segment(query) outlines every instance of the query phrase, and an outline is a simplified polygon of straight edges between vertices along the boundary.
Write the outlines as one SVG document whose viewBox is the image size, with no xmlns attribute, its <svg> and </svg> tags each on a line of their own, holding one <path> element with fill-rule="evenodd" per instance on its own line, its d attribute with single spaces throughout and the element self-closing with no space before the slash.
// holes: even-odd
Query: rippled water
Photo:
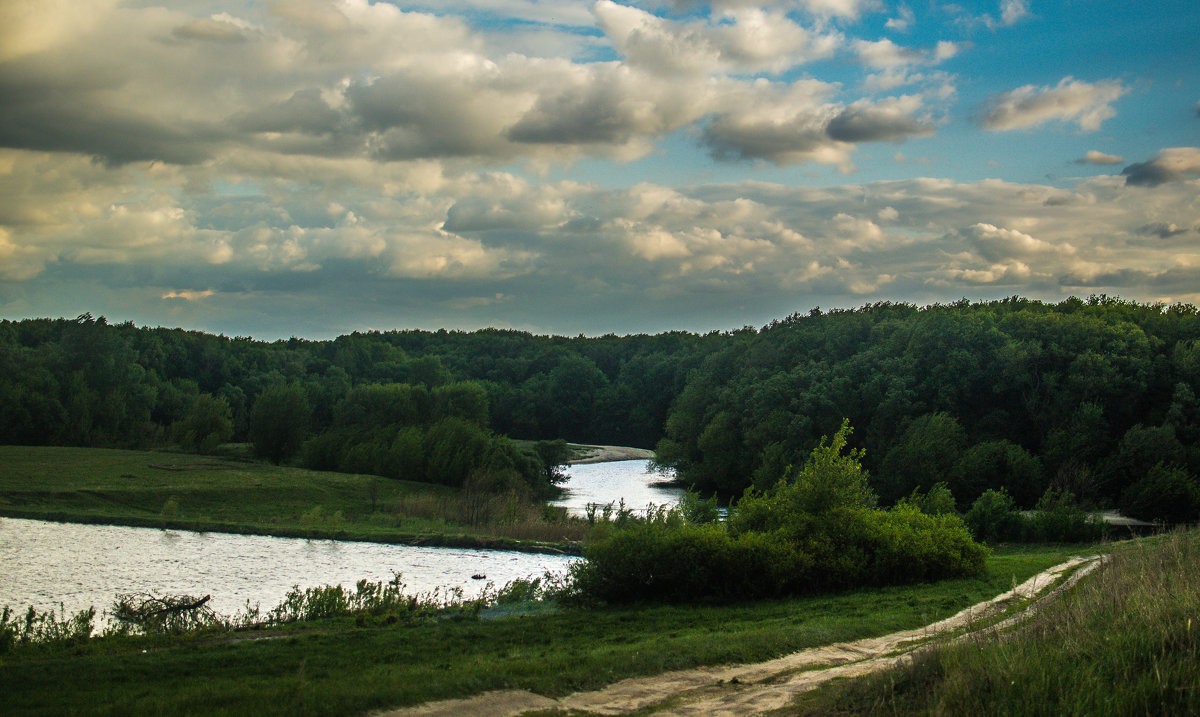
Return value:
<svg viewBox="0 0 1200 717">
<path fill-rule="evenodd" d="M 63 605 L 70 614 L 93 605 L 100 611 L 110 606 L 116 593 L 150 591 L 212 596 L 211 607 L 224 614 L 232 614 L 249 602 L 268 609 L 278 604 L 293 585 L 307 587 L 338 583 L 350 588 L 360 579 L 390 581 L 393 570 L 401 573 L 408 593 L 427 592 L 439 587 L 461 587 L 467 596 L 475 596 L 489 580 L 499 586 L 513 579 L 539 576 L 548 571 L 562 574 L 575 558 L 514 552 L 407 546 L 325 540 L 312 540 L 60 523 L 0 518 L 0 604 L 22 609 L 32 604 L 42 610 Z M 475 574 L 486 574 L 486 580 L 472 580 Z"/>
<path fill-rule="evenodd" d="M 500 586 L 516 578 L 538 577 L 546 572 L 564 573 L 575 558 L 526 553 L 255 536 L 62 523 L 0 518 L 0 604 L 22 610 L 31 604 L 41 610 L 62 606 L 70 613 L 92 606 L 104 611 L 117 593 L 154 591 L 212 596 L 211 607 L 229 616 L 249 603 L 265 610 L 277 605 L 292 586 L 310 587 L 340 583 L 350 589 L 358 580 L 387 581 L 398 571 L 410 594 L 444 588 L 460 587 L 466 596 L 476 596 L 488 581 Z M 676 503 L 680 490 L 650 485 L 665 478 L 648 470 L 648 461 L 638 460 L 573 466 L 568 469 L 567 495 L 558 503 L 581 515 L 588 503 L 624 502 L 633 508 Z M 471 579 L 476 574 L 486 575 L 486 580 Z"/>
<path fill-rule="evenodd" d="M 656 506 L 677 504 L 682 491 L 677 488 L 654 485 L 670 478 L 652 471 L 648 460 L 630 460 L 570 466 L 567 472 L 569 479 L 564 485 L 568 493 L 554 504 L 566 507 L 574 514 L 582 515 L 589 503 L 605 504 L 623 499 L 627 507 L 643 511 L 651 504 Z"/>
</svg>

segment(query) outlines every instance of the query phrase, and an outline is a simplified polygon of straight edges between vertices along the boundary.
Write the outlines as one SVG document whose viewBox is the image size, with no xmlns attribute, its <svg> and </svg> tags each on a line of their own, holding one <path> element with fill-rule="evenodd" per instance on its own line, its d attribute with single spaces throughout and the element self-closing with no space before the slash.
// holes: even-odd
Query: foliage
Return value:
<svg viewBox="0 0 1200 717">
<path fill-rule="evenodd" d="M 79 612 L 72 616 L 67 616 L 65 610 L 40 612 L 31 606 L 19 616 L 6 605 L 0 611 L 0 656 L 16 648 L 32 646 L 69 647 L 89 639 L 94 634 L 96 611 L 94 607 Z"/>
<path fill-rule="evenodd" d="M 731 509 L 727 522 L 699 524 L 688 521 L 680 510 L 659 511 L 642 520 L 633 517 L 584 548 L 586 560 L 570 569 L 577 600 L 598 602 L 736 600 L 925 581 L 981 573 L 987 551 L 973 541 L 957 514 L 927 515 L 907 506 L 890 511 L 877 510 L 867 475 L 860 465 L 861 451 L 845 450 L 851 427 L 845 421 L 833 437 L 821 440 L 801 468 L 765 491 L 750 490 Z"/>
<path fill-rule="evenodd" d="M 199 394 L 188 414 L 174 425 L 173 429 L 177 440 L 184 446 L 192 450 L 207 453 L 214 451 L 218 445 L 229 441 L 234 432 L 231 409 L 226 399 L 206 394 Z"/>
<path fill-rule="evenodd" d="M 1020 539 L 1022 525 L 1021 516 L 1017 511 L 1013 501 L 1004 488 L 986 490 L 971 506 L 964 516 L 964 521 L 976 539 L 988 543 L 1001 542 Z"/>
<path fill-rule="evenodd" d="M 957 502 L 951 490 L 945 482 L 939 482 L 931 486 L 927 492 L 922 493 L 920 489 L 916 489 L 908 496 L 897 502 L 897 506 L 910 506 L 923 513 L 930 515 L 956 514 Z"/>
<path fill-rule="evenodd" d="M 1017 510 L 1011 497 L 1003 490 L 986 490 L 974 503 L 964 516 L 964 520 L 975 539 L 988 543 L 1019 541 L 1032 542 L 1086 542 L 1099 540 L 1105 533 L 1105 525 L 1097 516 L 1085 511 L 1077 504 L 1073 495 L 1066 491 L 1050 487 L 1041 497 L 1033 510 L 1026 513 Z"/>
<path fill-rule="evenodd" d="M 1130 485 L 1122 495 L 1120 507 L 1123 514 L 1143 520 L 1169 523 L 1173 524 L 1195 522 L 1200 515 L 1200 489 L 1194 477 L 1181 467 L 1158 462 L 1143 477 Z"/>
<path fill-rule="evenodd" d="M 249 436 L 257 455 L 268 459 L 273 463 L 278 464 L 292 457 L 300 448 L 309 431 L 310 410 L 306 395 L 298 384 L 272 387 L 263 392 L 256 401 L 250 416 Z"/>
</svg>

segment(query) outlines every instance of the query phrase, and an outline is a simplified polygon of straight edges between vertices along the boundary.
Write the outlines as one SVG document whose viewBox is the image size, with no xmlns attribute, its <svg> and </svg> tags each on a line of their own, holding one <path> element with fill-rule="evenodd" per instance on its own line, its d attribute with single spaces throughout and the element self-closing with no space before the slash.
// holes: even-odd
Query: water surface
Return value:
<svg viewBox="0 0 1200 717">
<path fill-rule="evenodd" d="M 388 581 L 398 571 L 410 594 L 448 587 L 461 587 L 466 596 L 476 596 L 488 580 L 499 586 L 517 578 L 539 577 L 546 571 L 564 574 L 573 557 L 512 552 L 301 539 L 48 522 L 0 517 L 0 604 L 23 610 L 31 604 L 41 610 L 63 606 L 70 613 L 93 606 L 100 610 L 108 609 L 117 593 L 154 591 L 212 596 L 211 607 L 227 616 L 244 607 L 247 601 L 267 610 L 280 603 L 293 584 L 304 588 L 337 583 L 351 589 L 357 580 Z M 476 574 L 486 575 L 486 580 L 471 579 Z"/>
<path fill-rule="evenodd" d="M 584 515 L 588 504 L 600 504 L 617 503 L 623 499 L 627 507 L 644 512 L 648 506 L 676 505 L 683 492 L 680 488 L 657 485 L 669 480 L 671 476 L 651 471 L 649 460 L 629 460 L 568 466 L 567 472 L 569 479 L 563 486 L 567 492 L 565 496 L 553 504 L 565 507 L 575 515 Z"/>
</svg>

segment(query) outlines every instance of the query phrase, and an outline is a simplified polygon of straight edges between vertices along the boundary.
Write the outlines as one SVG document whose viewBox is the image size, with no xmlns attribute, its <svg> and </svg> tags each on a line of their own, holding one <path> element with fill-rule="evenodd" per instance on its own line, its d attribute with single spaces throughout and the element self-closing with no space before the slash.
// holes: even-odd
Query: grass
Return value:
<svg viewBox="0 0 1200 717">
<path fill-rule="evenodd" d="M 87 448 L 0 446 L 0 515 L 77 522 L 89 522 L 287 536 L 574 552 L 587 526 L 562 514 L 500 496 L 464 492 L 442 486 L 362 475 L 322 472 L 189 454 Z"/>
<path fill-rule="evenodd" d="M 923 653 L 909 666 L 867 678 L 827 686 L 805 696 L 780 714 L 811 715 L 862 714 L 1124 715 L 1129 714 L 1165 715 L 1200 714 L 1200 532 L 1194 531 L 1129 542 L 1112 551 L 1111 562 L 1012 633 L 982 637 Z"/>
<path fill-rule="evenodd" d="M 6 714 L 116 714 L 341 715 L 470 695 L 493 689 L 524 689 L 551 696 L 600 687 L 627 677 L 711 664 L 760 661 L 808 647 L 883 634 L 932 622 L 1002 591 L 1082 549 L 1044 546 L 1000 551 L 990 559 L 988 577 L 813 597 L 718 606 L 642 606 L 618 609 L 505 611 L 483 619 L 448 619 L 404 624 L 360 624 L 345 618 L 315 621 L 263 633 L 204 633 L 177 638 L 149 637 L 108 638 L 61 649 L 25 648 L 0 656 L 0 685 Z"/>
</svg>

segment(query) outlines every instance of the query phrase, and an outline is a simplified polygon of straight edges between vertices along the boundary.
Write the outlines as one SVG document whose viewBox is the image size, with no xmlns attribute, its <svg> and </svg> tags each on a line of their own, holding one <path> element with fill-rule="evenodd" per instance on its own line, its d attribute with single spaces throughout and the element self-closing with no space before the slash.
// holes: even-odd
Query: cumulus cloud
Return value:
<svg viewBox="0 0 1200 717">
<path fill-rule="evenodd" d="M 1082 157 L 1075 160 L 1075 164 L 1090 164 L 1103 166 L 1107 165 L 1120 164 L 1125 161 L 1122 157 L 1103 153 L 1096 150 L 1090 150 Z"/>
<path fill-rule="evenodd" d="M 852 142 L 904 140 L 909 137 L 931 135 L 935 129 L 927 119 L 918 119 L 916 115 L 922 110 L 921 99 L 915 95 L 897 98 L 886 99 L 877 103 L 861 100 L 851 104 L 829 122 L 826 129 L 829 137 L 837 141 Z"/>
<path fill-rule="evenodd" d="M 878 41 L 857 40 L 851 45 L 862 63 L 870 67 L 883 69 L 926 64 L 936 64 L 956 56 L 961 49 L 961 44 L 948 41 L 940 41 L 933 48 L 922 49 L 903 47 L 886 38 Z"/>
<path fill-rule="evenodd" d="M 1200 176 L 1200 148 L 1190 147 L 1162 149 L 1154 158 L 1148 161 L 1129 165 L 1122 172 L 1128 185 L 1153 187 L 1166 183 L 1187 181 L 1189 177 L 1194 178 Z"/>
<path fill-rule="evenodd" d="M 645 11 L 606 0 L 600 0 L 593 8 L 602 30 L 610 37 L 617 52 L 624 56 L 630 65 L 657 73 L 676 74 L 706 74 L 718 71 L 728 72 L 783 71 L 799 63 L 830 56 L 842 40 L 837 34 L 818 35 L 793 22 L 785 14 L 755 8 L 731 10 L 725 20 L 716 23 L 703 21 L 681 22 L 664 19 Z"/>
<path fill-rule="evenodd" d="M 988 99 L 978 113 L 977 119 L 983 128 L 990 131 L 1001 131 L 1032 128 L 1052 121 L 1075 121 L 1081 130 L 1097 130 L 1102 122 L 1116 114 L 1111 105 L 1129 90 L 1118 80 L 1108 80 L 1092 83 L 1081 81 L 1068 76 L 1053 87 L 1028 85 L 1003 92 Z"/>
</svg>

